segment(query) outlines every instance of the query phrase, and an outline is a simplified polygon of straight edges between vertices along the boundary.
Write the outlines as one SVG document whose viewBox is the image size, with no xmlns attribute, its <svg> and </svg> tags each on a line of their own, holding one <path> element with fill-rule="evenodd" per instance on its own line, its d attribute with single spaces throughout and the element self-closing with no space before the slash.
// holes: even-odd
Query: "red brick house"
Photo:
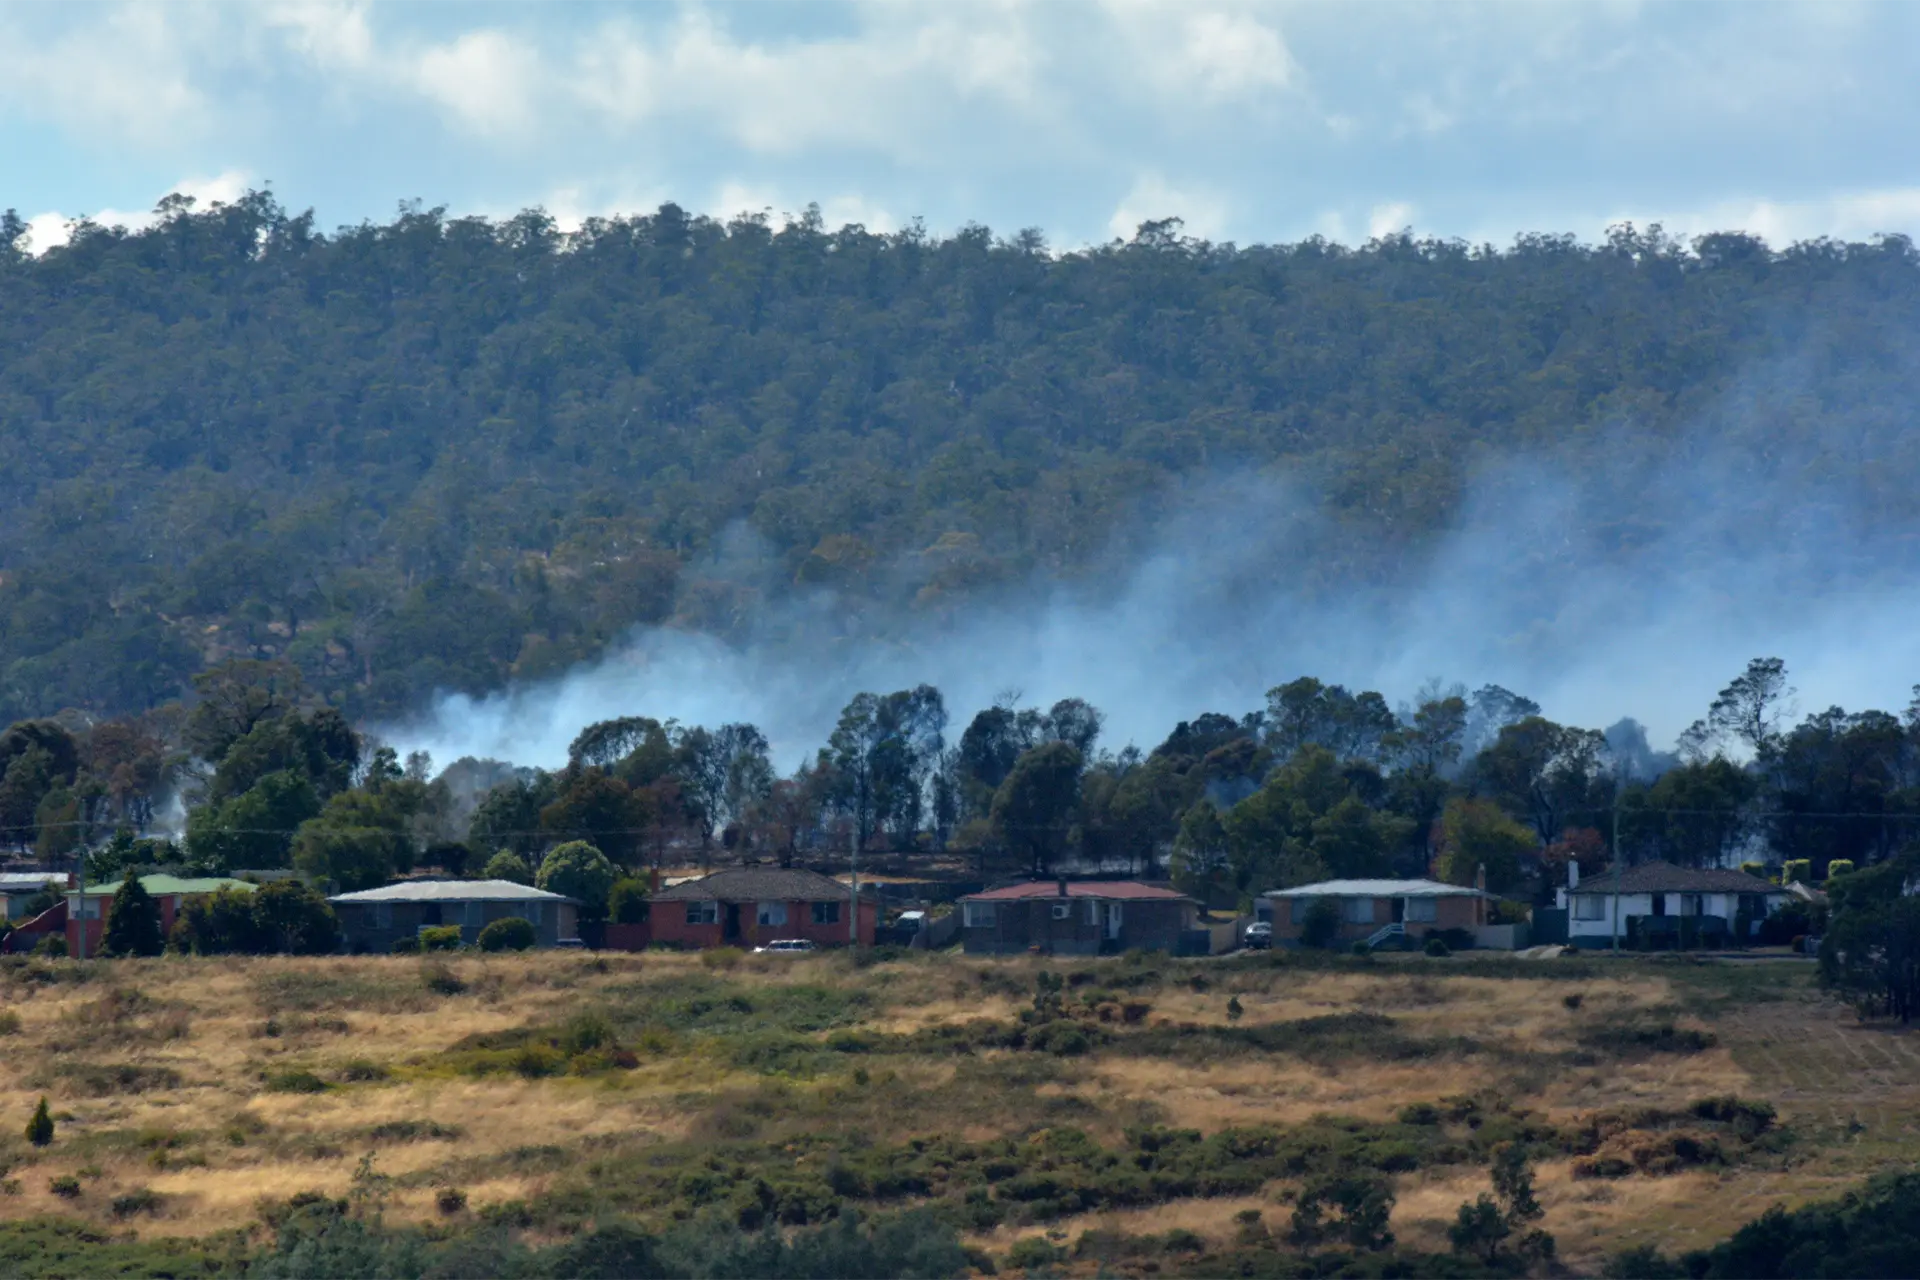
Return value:
<svg viewBox="0 0 1920 1280">
<path fill-rule="evenodd" d="M 608 925 L 606 939 L 608 947 L 636 950 L 655 943 L 694 949 L 724 946 L 752 947 L 784 939 L 808 939 L 823 947 L 848 944 L 853 895 L 847 884 L 809 870 L 748 868 L 719 871 L 648 895 L 648 920 L 638 925 Z M 860 944 L 872 946 L 878 918 L 879 903 L 863 894 L 858 905 Z"/>
</svg>

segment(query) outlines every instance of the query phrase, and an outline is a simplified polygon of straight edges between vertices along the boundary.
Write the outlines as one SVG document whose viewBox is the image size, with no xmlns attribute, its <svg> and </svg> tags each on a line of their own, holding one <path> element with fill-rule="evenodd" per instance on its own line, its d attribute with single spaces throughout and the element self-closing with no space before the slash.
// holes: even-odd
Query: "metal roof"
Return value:
<svg viewBox="0 0 1920 1280">
<path fill-rule="evenodd" d="M 1064 886 L 1067 897 L 1119 900 L 1182 900 L 1188 897 L 1168 888 L 1130 881 L 1068 881 Z M 961 901 L 996 901 L 1060 897 L 1062 885 L 1058 880 L 1045 880 L 1002 886 L 962 898 Z"/>
<path fill-rule="evenodd" d="M 226 877 L 206 877 L 190 878 L 164 874 L 153 874 L 138 877 L 139 883 L 152 896 L 186 896 L 212 894 L 225 887 L 248 893 L 254 892 L 259 886 L 247 881 Z M 86 896 L 110 896 L 118 890 L 122 881 L 113 880 L 89 883 L 84 891 Z M 72 895 L 76 890 L 69 888 L 64 891 Z"/>
<path fill-rule="evenodd" d="M 572 898 L 505 880 L 420 880 L 401 882 L 377 888 L 332 896 L 328 900 L 333 903 L 367 903 L 477 901 L 537 901 L 578 902 Z"/>
<path fill-rule="evenodd" d="M 1269 898 L 1357 897 L 1375 898 L 1414 897 L 1452 897 L 1459 896 L 1492 898 L 1496 896 L 1471 887 L 1423 879 L 1398 880 L 1390 879 L 1341 879 L 1271 891 L 1260 895 Z"/>
<path fill-rule="evenodd" d="M 30 893 L 39 892 L 49 881 L 62 889 L 66 886 L 68 878 L 64 872 L 0 872 L 0 892 L 9 893 L 25 892 Z"/>
</svg>

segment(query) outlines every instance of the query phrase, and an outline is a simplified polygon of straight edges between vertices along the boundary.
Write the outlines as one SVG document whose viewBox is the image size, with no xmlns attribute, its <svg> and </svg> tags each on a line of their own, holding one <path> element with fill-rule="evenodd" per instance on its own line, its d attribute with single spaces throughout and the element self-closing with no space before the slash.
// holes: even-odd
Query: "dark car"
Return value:
<svg viewBox="0 0 1920 1280">
<path fill-rule="evenodd" d="M 1272 924 L 1266 921 L 1259 921 L 1248 926 L 1242 940 L 1245 947 L 1251 949 L 1269 949 L 1272 944 Z"/>
</svg>

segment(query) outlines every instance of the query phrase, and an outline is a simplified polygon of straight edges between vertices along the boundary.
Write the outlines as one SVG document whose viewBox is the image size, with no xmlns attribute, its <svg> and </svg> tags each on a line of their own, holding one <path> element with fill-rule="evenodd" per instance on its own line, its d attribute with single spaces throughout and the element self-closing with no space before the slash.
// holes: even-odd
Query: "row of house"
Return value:
<svg viewBox="0 0 1920 1280">
<path fill-rule="evenodd" d="M 1202 955 L 1237 944 L 1238 928 L 1209 924 L 1197 900 L 1167 887 L 1132 881 L 1069 881 L 1062 879 L 1000 886 L 960 898 L 960 939 L 966 953 L 1090 955 L 1135 949 Z M 747 868 L 721 871 L 656 889 L 647 896 L 642 920 L 605 924 L 602 945 L 612 948 L 754 946 L 800 938 L 825 946 L 875 942 L 880 912 L 877 898 L 830 877 L 808 870 Z M 1563 897 L 1568 941 L 1579 947 L 1607 946 L 1634 930 L 1655 937 L 1690 919 L 1698 934 L 1729 933 L 1741 919 L 1753 929 L 1791 892 L 1740 871 L 1690 870 L 1655 862 L 1580 884 L 1576 867 Z M 1335 941 L 1381 943 L 1396 937 L 1418 944 L 1429 933 L 1466 931 L 1482 946 L 1525 946 L 1524 930 L 1490 922 L 1492 896 L 1481 889 L 1427 880 L 1335 880 L 1265 893 L 1256 900 L 1255 919 L 1268 925 L 1275 945 L 1298 945 L 1316 902 L 1331 902 L 1337 917 Z M 426 928 L 457 926 L 468 943 L 494 920 L 516 917 L 529 921 L 540 946 L 580 945 L 580 902 L 566 896 L 503 880 L 412 880 L 330 898 L 348 951 L 385 952 Z M 0 941 L 0 950 L 26 950 L 48 933 L 63 933 L 70 954 L 98 954 L 113 883 L 63 889 L 60 901 Z M 187 898 L 229 887 L 251 893 L 248 880 L 150 875 L 140 880 L 160 906 L 163 929 L 170 930 Z M 44 888 L 45 876 L 0 883 L 4 901 Z"/>
</svg>

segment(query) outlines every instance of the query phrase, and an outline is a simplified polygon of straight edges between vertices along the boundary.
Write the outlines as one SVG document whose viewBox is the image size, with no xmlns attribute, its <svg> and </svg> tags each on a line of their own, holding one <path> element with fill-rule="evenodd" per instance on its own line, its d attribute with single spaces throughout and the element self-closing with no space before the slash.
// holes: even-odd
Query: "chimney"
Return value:
<svg viewBox="0 0 1920 1280">
<path fill-rule="evenodd" d="M 660 890 L 660 869 L 656 866 L 651 868 L 649 873 L 650 893 L 657 894 Z"/>
<path fill-rule="evenodd" d="M 1068 896 L 1068 883 L 1065 877 L 1061 876 L 1057 880 L 1058 893 L 1060 897 L 1064 898 Z"/>
</svg>

